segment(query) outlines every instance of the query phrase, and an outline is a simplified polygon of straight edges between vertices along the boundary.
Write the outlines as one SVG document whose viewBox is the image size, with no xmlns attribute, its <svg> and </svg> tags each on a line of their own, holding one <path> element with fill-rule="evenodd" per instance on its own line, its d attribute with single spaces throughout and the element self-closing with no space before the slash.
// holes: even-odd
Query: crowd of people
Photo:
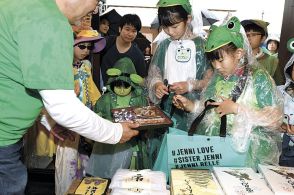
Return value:
<svg viewBox="0 0 294 195">
<path fill-rule="evenodd" d="M 108 35 L 110 23 L 107 17 L 101 17 L 96 31 L 91 26 L 91 15 L 98 10 L 99 0 L 57 0 L 53 1 L 23 0 L 1 0 L 0 5 L 0 103 L 1 107 L 0 120 L 0 194 L 24 194 L 27 181 L 27 171 L 22 159 L 23 136 L 36 121 L 47 131 L 57 139 L 55 151 L 55 194 L 65 194 L 73 180 L 88 176 L 111 178 L 118 168 L 132 169 L 145 168 L 152 169 L 157 160 L 158 151 L 165 146 L 162 140 L 168 131 L 148 131 L 139 134 L 137 123 L 112 123 L 111 109 L 154 104 L 160 106 L 162 110 L 174 120 L 173 127 L 187 132 L 192 122 L 204 109 L 204 105 L 208 103 L 217 107 L 212 111 L 199 123 L 197 135 L 219 136 L 221 116 L 227 115 L 227 134 L 233 138 L 233 147 L 240 152 L 244 152 L 244 148 L 248 148 L 247 166 L 254 167 L 260 163 L 290 166 L 294 166 L 294 157 L 289 159 L 285 152 L 293 151 L 294 120 L 293 116 L 294 80 L 293 55 L 286 65 L 282 76 L 283 65 L 279 63 L 278 57 L 279 39 L 268 36 L 268 23 L 262 20 L 250 19 L 241 21 L 236 17 L 228 15 L 224 20 L 211 25 L 207 38 L 203 36 L 201 12 L 193 9 L 189 0 L 161 0 L 157 3 L 159 25 L 169 37 L 159 41 L 155 50 L 150 52 L 151 47 L 147 45 L 148 59 L 134 41 L 142 26 L 140 18 L 135 14 L 126 14 L 119 19 L 117 35 Z M 288 47 L 290 52 L 294 53 L 293 46 L 294 40 L 290 39 Z M 138 156 L 141 156 L 142 164 L 138 168 Z M 98 60 L 93 60 L 94 55 L 99 55 Z M 100 67 L 98 73 L 94 68 Z M 267 48 L 261 47 L 264 42 Z M 40 148 L 42 143 L 37 144 Z"/>
</svg>

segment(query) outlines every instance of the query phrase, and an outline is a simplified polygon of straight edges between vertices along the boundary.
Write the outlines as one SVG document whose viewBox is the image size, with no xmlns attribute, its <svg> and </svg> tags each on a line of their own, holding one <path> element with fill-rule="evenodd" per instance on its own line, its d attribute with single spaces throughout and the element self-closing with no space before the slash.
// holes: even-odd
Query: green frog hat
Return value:
<svg viewBox="0 0 294 195">
<path fill-rule="evenodd" d="M 157 7 L 168 7 L 172 6 L 181 5 L 185 10 L 189 14 L 191 14 L 192 10 L 192 7 L 189 1 L 190 0 L 159 0 L 157 4 Z"/>
<path fill-rule="evenodd" d="M 233 44 L 239 48 L 243 48 L 244 39 L 242 33 L 240 32 L 241 30 L 241 24 L 238 18 L 236 17 L 232 17 L 232 18 L 228 20 L 229 21 L 219 26 L 213 25 L 210 28 L 210 33 L 208 37 L 207 41 L 205 45 L 205 52 L 210 52 L 220 48 L 232 42 Z"/>
<path fill-rule="evenodd" d="M 203 22 L 202 13 L 198 7 L 199 7 L 196 1 L 195 0 L 191 1 L 192 3 L 188 0 L 159 0 L 157 4 L 157 7 L 160 8 L 167 8 L 173 6 L 182 6 L 182 7 L 187 13 L 187 14 L 192 16 L 192 19 L 189 26 L 194 34 L 197 35 L 202 36 L 207 33 L 203 30 Z"/>
<path fill-rule="evenodd" d="M 142 77 L 137 74 L 135 67 L 131 59 L 127 57 L 125 57 L 118 60 L 113 67 L 114 68 L 109 68 L 106 73 L 109 77 L 107 84 L 107 88 L 108 90 L 113 91 L 112 86 L 113 85 L 117 82 L 121 82 L 122 81 L 128 84 L 134 88 L 135 88 L 142 84 L 144 80 Z"/>
<path fill-rule="evenodd" d="M 246 62 L 246 64 L 252 65 L 256 64 L 256 59 L 254 55 L 252 54 L 252 50 L 244 29 L 240 22 L 240 21 L 237 17 L 228 15 L 225 19 L 223 23 L 217 26 L 213 24 L 210 28 L 210 33 L 206 42 L 205 47 L 205 52 L 208 53 L 218 49 L 230 43 L 233 43 L 237 48 L 241 48 L 245 51 L 244 57 L 242 61 Z"/>
</svg>

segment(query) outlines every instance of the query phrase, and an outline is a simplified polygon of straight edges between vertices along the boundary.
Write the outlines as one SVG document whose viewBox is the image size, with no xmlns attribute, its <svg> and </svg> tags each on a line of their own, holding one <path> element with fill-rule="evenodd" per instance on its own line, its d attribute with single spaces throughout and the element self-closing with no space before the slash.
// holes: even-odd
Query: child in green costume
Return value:
<svg viewBox="0 0 294 195">
<path fill-rule="evenodd" d="M 152 102 L 156 104 L 161 104 L 162 109 L 169 114 L 173 112 L 171 107 L 172 103 L 172 96 L 175 94 L 181 94 L 191 99 L 198 99 L 200 95 L 200 91 L 205 88 L 212 74 L 211 67 L 204 54 L 204 40 L 201 36 L 201 30 L 202 19 L 201 14 L 196 14 L 196 10 L 192 12 L 192 8 L 189 0 L 161 0 L 157 3 L 158 9 L 158 15 L 159 23 L 162 27 L 165 33 L 171 37 L 160 42 L 151 61 L 147 79 L 147 87 L 149 91 L 149 97 Z M 189 128 L 189 114 L 180 110 L 175 110 L 173 116 L 176 120 L 175 127 L 185 131 Z M 170 85 L 169 88 L 163 80 L 167 80 Z"/>
<path fill-rule="evenodd" d="M 111 109 L 120 108 L 132 106 L 144 106 L 148 105 L 148 101 L 146 97 L 146 91 L 141 85 L 143 82 L 143 78 L 136 74 L 135 66 L 134 65 L 130 58 L 125 57 L 120 59 L 115 63 L 114 67 L 107 70 L 107 73 L 109 77 L 107 84 L 107 93 L 103 94 L 94 107 L 94 111 L 102 117 L 109 120 L 112 120 Z M 91 175 L 106 178 L 112 178 L 117 169 L 122 168 L 130 168 L 133 151 L 137 149 L 137 143 L 133 140 L 132 140 L 124 144 L 120 144 L 112 145 L 95 142 L 86 172 Z"/>
<path fill-rule="evenodd" d="M 227 115 L 227 134 L 233 137 L 233 148 L 239 152 L 244 152 L 249 148 L 246 164 L 251 167 L 255 168 L 258 163 L 278 164 L 279 150 L 281 139 L 278 129 L 282 122 L 283 110 L 282 108 L 283 102 L 282 98 L 278 95 L 276 87 L 269 74 L 264 70 L 256 67 L 257 62 L 253 55 L 248 41 L 242 28 L 238 18 L 232 17 L 219 26 L 211 26 L 210 33 L 205 48 L 207 57 L 211 62 L 215 70 L 215 73 L 203 94 L 200 101 L 193 102 L 180 95 L 174 97 L 173 102 L 176 107 L 193 113 L 197 116 L 204 108 L 204 101 L 211 99 L 216 102 L 210 104 L 219 106 L 213 110 L 208 111 L 198 126 L 197 130 L 197 134 L 213 136 L 218 136 L 220 129 L 220 116 Z"/>
</svg>

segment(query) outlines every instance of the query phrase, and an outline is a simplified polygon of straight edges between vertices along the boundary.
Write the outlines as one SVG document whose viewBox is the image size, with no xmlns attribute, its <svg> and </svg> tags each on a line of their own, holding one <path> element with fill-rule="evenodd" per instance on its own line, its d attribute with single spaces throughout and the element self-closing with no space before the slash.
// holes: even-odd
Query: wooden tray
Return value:
<svg viewBox="0 0 294 195">
<path fill-rule="evenodd" d="M 144 107 L 128 107 L 124 108 L 114 109 L 111 110 L 113 118 L 113 122 L 135 122 L 140 124 L 140 126 L 136 129 L 141 130 L 146 130 L 162 128 L 169 127 L 173 125 L 172 121 L 159 107 L 155 106 L 146 106 Z"/>
</svg>

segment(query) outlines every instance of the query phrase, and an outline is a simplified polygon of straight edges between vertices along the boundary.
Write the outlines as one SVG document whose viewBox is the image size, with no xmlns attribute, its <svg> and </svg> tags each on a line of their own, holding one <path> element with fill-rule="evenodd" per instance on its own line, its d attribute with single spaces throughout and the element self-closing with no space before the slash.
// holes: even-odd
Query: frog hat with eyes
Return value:
<svg viewBox="0 0 294 195">
<path fill-rule="evenodd" d="M 106 73 L 109 77 L 107 84 L 107 88 L 110 92 L 111 91 L 120 96 L 124 96 L 128 95 L 131 91 L 132 90 L 137 90 L 135 89 L 143 83 L 143 78 L 136 73 L 136 70 L 134 65 L 131 59 L 127 57 L 126 57 L 119 59 L 115 64 L 113 68 L 108 69 Z"/>
<path fill-rule="evenodd" d="M 240 20 L 236 17 L 232 17 L 226 20 L 223 24 L 218 26 L 214 25 L 211 26 L 209 35 L 207 41 L 205 45 L 205 52 L 207 53 L 212 52 L 232 42 L 236 47 L 245 50 L 245 55 L 237 66 L 242 66 L 248 64 L 249 59 L 248 58 L 252 59 L 250 53 L 251 49 L 248 47 L 249 43 L 246 37 L 244 29 L 241 25 Z M 234 89 L 230 95 L 235 102 L 239 96 L 244 88 L 247 79 L 248 73 L 248 68 L 244 68 L 244 71 L 237 71 L 234 73 L 237 77 L 235 78 L 238 79 L 237 84 L 232 83 L 232 85 L 237 85 L 236 89 Z M 227 90 L 233 90 L 228 88 Z M 243 66 L 246 67 L 248 66 Z"/>
<path fill-rule="evenodd" d="M 205 46 L 205 52 L 210 52 L 222 47 L 232 42 L 238 48 L 243 48 L 244 40 L 243 36 L 241 32 L 241 24 L 238 18 L 236 17 L 232 17 L 229 21 L 224 24 L 220 25 L 221 26 L 212 25 L 210 29 L 210 33 Z"/>
<path fill-rule="evenodd" d="M 236 17 L 235 16 L 227 19 L 220 25 L 219 26 L 213 25 L 210 27 L 210 32 L 207 41 L 205 45 L 205 52 L 208 53 L 216 50 L 230 43 L 232 43 L 238 48 L 239 48 L 243 49 L 244 53 L 244 58 L 242 58 L 242 63 L 240 63 L 240 65 L 245 64 L 252 65 L 256 64 L 256 60 L 254 55 L 252 54 L 252 50 L 249 42 L 246 36 L 246 34 L 241 24 L 240 20 Z"/>
</svg>

